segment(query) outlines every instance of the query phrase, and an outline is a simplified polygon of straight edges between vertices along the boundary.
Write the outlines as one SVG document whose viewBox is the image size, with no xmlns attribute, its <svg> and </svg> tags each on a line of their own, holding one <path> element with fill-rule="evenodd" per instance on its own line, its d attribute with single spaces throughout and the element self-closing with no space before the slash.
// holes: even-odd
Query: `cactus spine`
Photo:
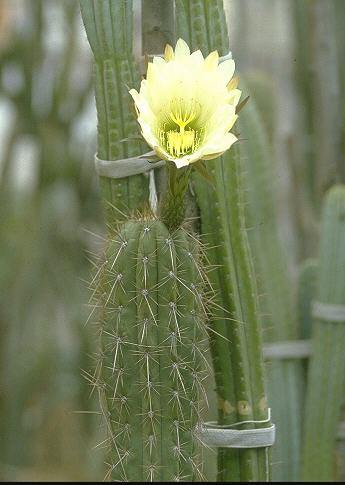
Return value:
<svg viewBox="0 0 345 485">
<path fill-rule="evenodd" d="M 217 265 L 217 275 L 210 276 L 220 289 L 218 304 L 221 309 L 212 326 L 217 332 L 212 338 L 211 344 L 217 389 L 220 406 L 219 419 L 220 424 L 230 424 L 240 421 L 267 419 L 267 404 L 264 387 L 260 321 L 257 310 L 258 299 L 244 219 L 243 195 L 241 185 L 241 164 L 238 150 L 232 147 L 231 152 L 213 162 L 207 162 L 215 181 L 215 190 L 204 181 L 195 179 L 195 189 L 200 210 L 202 233 L 208 235 L 204 238 L 214 249 L 209 252 L 210 263 Z M 184 1 L 177 1 L 177 19 L 185 18 L 189 21 L 177 25 L 177 35 L 189 39 L 193 48 L 200 48 L 204 53 L 216 49 L 223 55 L 229 50 L 223 3 L 198 0 Z M 267 450 L 263 449 L 242 450 L 220 449 L 218 456 L 218 481 L 266 481 L 269 477 L 269 468 Z M 226 336 L 227 342 L 221 339 Z"/>
<path fill-rule="evenodd" d="M 335 471 L 334 449 L 344 391 L 345 362 L 344 358 L 345 338 L 345 328 L 344 321 L 319 320 L 315 318 L 313 326 L 313 350 L 309 368 L 305 416 L 304 442 L 302 462 L 302 481 L 319 481 L 336 480 Z M 345 306 L 345 185 L 339 185 L 332 188 L 327 194 L 322 216 L 320 259 L 317 299 L 322 303 Z"/>
<path fill-rule="evenodd" d="M 81 11 L 88 39 L 95 58 L 95 91 L 98 121 L 98 154 L 101 159 L 114 160 L 142 154 L 144 149 L 143 143 L 133 140 L 127 143 L 120 141 L 138 135 L 138 126 L 132 109 L 132 105 L 127 86 L 138 86 L 140 80 L 138 70 L 133 58 L 132 45 L 133 23 L 132 0 L 81 0 Z M 134 209 L 141 208 L 148 198 L 148 180 L 143 174 L 119 179 L 113 179 L 101 177 L 100 181 L 109 224 L 114 223 L 123 217 L 123 215 Z"/>
<path fill-rule="evenodd" d="M 107 478 L 130 481 L 172 481 L 177 480 L 194 481 L 202 478 L 200 449 L 196 433 L 200 418 L 205 362 L 204 347 L 205 339 L 204 322 L 206 309 L 202 294 L 204 281 L 203 274 L 199 266 L 199 242 L 182 228 L 171 234 L 163 223 L 157 220 L 131 220 L 120 225 L 109 241 L 97 288 L 102 307 L 101 350 L 97 383 L 99 389 L 102 412 L 107 422 L 110 467 Z"/>
</svg>

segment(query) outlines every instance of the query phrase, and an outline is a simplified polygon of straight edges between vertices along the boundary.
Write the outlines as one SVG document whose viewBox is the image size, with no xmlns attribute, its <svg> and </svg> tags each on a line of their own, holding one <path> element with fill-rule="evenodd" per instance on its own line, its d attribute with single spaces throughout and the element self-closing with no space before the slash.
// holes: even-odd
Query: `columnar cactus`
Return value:
<svg viewBox="0 0 345 485">
<path fill-rule="evenodd" d="M 136 106 L 143 136 L 158 155 L 167 161 L 169 178 L 167 191 L 158 211 L 163 222 L 149 216 L 145 219 L 129 219 L 128 210 L 144 204 L 140 192 L 133 203 L 126 199 L 126 181 L 109 182 L 110 192 L 105 198 L 126 214 L 110 239 L 104 263 L 99 273 L 98 295 L 102 314 L 100 355 L 96 382 L 99 389 L 102 412 L 107 422 L 109 451 L 109 478 L 134 481 L 153 480 L 196 480 L 201 478 L 200 455 L 197 449 L 197 437 L 205 362 L 202 346 L 204 340 L 202 322 L 207 313 L 201 287 L 205 284 L 210 288 L 199 266 L 200 244 L 181 228 L 184 216 L 184 194 L 187 189 L 191 163 L 207 178 L 208 171 L 216 186 L 195 179 L 196 195 L 200 209 L 202 232 L 211 227 L 210 238 L 205 240 L 222 247 L 214 249 L 217 279 L 216 292 L 221 294 L 221 299 L 211 304 L 221 312 L 211 322 L 212 345 L 221 410 L 219 423 L 232 425 L 241 421 L 240 429 L 269 426 L 269 415 L 264 387 L 260 321 L 256 285 L 245 227 L 243 192 L 241 186 L 241 164 L 238 151 L 203 165 L 199 160 L 209 160 L 225 152 L 238 139 L 229 131 L 237 117 L 235 113 L 240 94 L 232 77 L 234 62 L 228 59 L 218 70 L 218 54 L 212 53 L 205 62 L 200 53 L 190 57 L 188 44 L 179 39 L 175 51 L 167 45 L 164 59 L 155 59 L 139 92 L 131 90 Z M 121 157 L 116 116 L 119 111 L 122 122 L 125 118 L 120 90 L 113 88 L 126 70 L 120 61 L 130 42 L 118 33 L 127 29 L 121 24 L 117 32 L 117 16 L 123 24 L 128 2 L 95 1 L 83 0 L 83 15 L 89 39 L 96 57 L 96 77 L 99 120 L 99 157 L 108 159 Z M 179 33 L 205 54 L 220 46 L 223 55 L 229 47 L 221 2 L 197 1 L 177 2 L 177 18 L 188 18 L 188 32 Z M 264 448 L 240 450 L 220 450 L 219 475 L 220 480 L 264 481 L 269 478 L 268 452 Z M 206 105 L 201 94 L 218 86 L 222 110 L 213 112 L 213 104 Z M 198 96 L 197 104 L 189 89 L 181 96 L 172 79 L 181 87 L 190 86 L 192 73 Z M 204 84 L 197 84 L 205 71 Z M 168 69 L 175 68 L 176 79 Z M 108 217 L 112 228 L 115 221 Z"/>
<path fill-rule="evenodd" d="M 302 479 L 306 481 L 319 481 L 336 480 L 335 457 L 335 444 L 344 392 L 345 361 L 344 357 L 345 339 L 345 320 L 344 316 L 345 292 L 345 185 L 339 185 L 333 187 L 327 194 L 323 210 L 319 270 L 316 298 L 322 305 L 326 305 L 328 311 L 315 315 L 312 332 L 312 356 L 309 366 L 307 395 L 306 400 L 303 453 L 302 458 Z"/>
<path fill-rule="evenodd" d="M 88 38 L 95 60 L 95 89 L 98 123 L 98 156 L 105 160 L 114 160 L 143 154 L 146 146 L 141 142 L 131 138 L 138 136 L 139 132 L 132 107 L 132 103 L 127 87 L 139 85 L 139 74 L 132 52 L 133 21 L 132 0 L 81 0 L 81 8 L 83 20 Z M 103 199 L 107 214 L 107 220 L 108 224 L 118 221 L 134 209 L 140 208 L 148 200 L 148 178 L 144 175 L 137 175 L 118 179 L 113 179 L 105 177 L 100 177 Z M 122 141 L 130 138 L 130 142 Z"/>
<path fill-rule="evenodd" d="M 149 218 L 141 220 L 131 220 L 118 226 L 117 230 L 110 236 L 105 259 L 98 277 L 97 292 L 102 310 L 100 331 L 101 345 L 96 383 L 99 390 L 102 413 L 107 423 L 109 455 L 108 479 L 131 481 L 199 481 L 202 477 L 202 466 L 199 439 L 197 435 L 204 392 L 203 385 L 206 370 L 205 345 L 205 329 L 206 305 L 203 294 L 204 275 L 199 263 L 200 257 L 200 243 L 183 229 L 170 233 L 161 221 Z"/>
<path fill-rule="evenodd" d="M 247 224 L 251 228 L 249 235 L 262 296 L 260 300 L 260 309 L 264 317 L 264 342 L 274 342 L 296 340 L 298 336 L 296 312 L 294 311 L 293 298 L 286 259 L 278 231 L 278 221 L 276 211 L 276 198 L 274 182 L 276 178 L 267 136 L 263 127 L 263 122 L 255 105 L 255 100 L 251 99 L 241 113 L 239 124 L 244 155 L 248 204 L 246 208 Z M 267 363 L 268 383 L 268 393 L 278 431 L 273 453 L 273 476 L 274 480 L 297 480 L 299 476 L 301 416 L 302 409 L 303 363 L 295 359 L 275 359 Z"/>
<path fill-rule="evenodd" d="M 258 295 L 244 219 L 244 194 L 242 186 L 242 171 L 239 150 L 234 147 L 219 159 L 207 162 L 207 166 L 214 179 L 214 187 L 198 178 L 193 179 L 201 218 L 201 230 L 209 247 L 208 256 L 210 263 L 215 265 L 217 269 L 210 274 L 211 281 L 217 289 L 217 302 L 218 308 L 212 325 L 215 332 L 211 337 L 211 346 L 219 404 L 219 424 L 228 425 L 242 421 L 265 421 L 268 417 L 267 399 L 265 395 L 261 349 L 261 324 L 258 312 Z M 177 19 L 187 18 L 188 22 L 177 21 L 178 36 L 190 38 L 193 48 L 201 48 L 205 52 L 217 49 L 221 55 L 227 55 L 229 48 L 229 44 L 222 1 L 185 0 L 177 1 Z M 218 455 L 218 481 L 266 481 L 270 475 L 270 468 L 267 449 L 235 450 L 220 447 Z M 259 427 L 265 424 L 253 424 L 249 427 Z"/>
<path fill-rule="evenodd" d="M 298 311 L 299 331 L 301 339 L 307 339 L 311 338 L 312 330 L 312 301 L 316 298 L 319 271 L 318 260 L 313 258 L 309 258 L 304 261 L 300 268 L 298 283 Z"/>
</svg>

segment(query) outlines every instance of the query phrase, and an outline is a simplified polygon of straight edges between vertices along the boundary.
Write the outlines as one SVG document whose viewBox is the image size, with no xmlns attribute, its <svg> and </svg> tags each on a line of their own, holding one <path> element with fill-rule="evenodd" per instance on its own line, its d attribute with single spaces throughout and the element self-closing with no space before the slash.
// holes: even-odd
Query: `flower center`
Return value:
<svg viewBox="0 0 345 485">
<path fill-rule="evenodd" d="M 191 123 L 196 119 L 200 112 L 200 105 L 193 100 L 188 103 L 182 99 L 175 98 L 171 101 L 169 110 L 164 117 L 165 121 L 163 125 L 163 129 L 159 129 L 159 137 L 161 143 L 172 156 L 177 157 L 190 153 L 192 153 L 198 149 L 201 139 L 201 130 L 195 130 L 186 126 Z M 177 125 L 177 128 L 166 130 L 167 127 L 171 127 L 172 122 Z"/>
</svg>

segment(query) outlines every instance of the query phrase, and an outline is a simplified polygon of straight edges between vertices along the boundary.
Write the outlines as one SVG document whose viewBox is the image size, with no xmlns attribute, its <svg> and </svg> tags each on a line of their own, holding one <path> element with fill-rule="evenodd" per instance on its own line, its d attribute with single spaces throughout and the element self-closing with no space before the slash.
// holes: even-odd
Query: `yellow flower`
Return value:
<svg viewBox="0 0 345 485">
<path fill-rule="evenodd" d="M 236 63 L 231 59 L 220 63 L 217 51 L 212 52 L 204 59 L 200 50 L 190 53 L 189 46 L 180 38 L 174 50 L 170 45 L 166 45 L 164 58 L 154 57 L 148 66 L 146 79 L 142 80 L 139 93 L 134 88 L 129 91 L 134 100 L 143 137 L 160 158 L 174 162 L 178 168 L 188 165 L 201 159 L 206 160 L 216 158 L 227 150 L 238 139 L 230 131 L 237 118 L 235 111 L 242 92 L 237 89 L 237 82 L 233 76 Z"/>
</svg>

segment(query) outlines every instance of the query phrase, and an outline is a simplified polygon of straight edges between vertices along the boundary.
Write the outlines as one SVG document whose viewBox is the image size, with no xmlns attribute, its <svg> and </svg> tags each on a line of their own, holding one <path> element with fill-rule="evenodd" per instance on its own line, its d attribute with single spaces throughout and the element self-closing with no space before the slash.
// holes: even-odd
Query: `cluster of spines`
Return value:
<svg viewBox="0 0 345 485">
<path fill-rule="evenodd" d="M 110 238 L 103 263 L 97 273 L 94 292 L 101 319 L 100 326 L 100 347 L 95 382 L 99 390 L 101 411 L 105 418 L 108 436 L 109 464 L 108 478 L 127 481 L 190 481 L 202 479 L 201 458 L 201 448 L 197 431 L 201 421 L 202 403 L 205 399 L 203 381 L 206 376 L 205 344 L 206 340 L 205 322 L 207 311 L 203 289 L 205 285 L 206 277 L 200 265 L 200 242 L 181 228 L 171 234 L 161 221 L 151 219 L 129 221 L 118 226 L 116 233 Z"/>
</svg>

